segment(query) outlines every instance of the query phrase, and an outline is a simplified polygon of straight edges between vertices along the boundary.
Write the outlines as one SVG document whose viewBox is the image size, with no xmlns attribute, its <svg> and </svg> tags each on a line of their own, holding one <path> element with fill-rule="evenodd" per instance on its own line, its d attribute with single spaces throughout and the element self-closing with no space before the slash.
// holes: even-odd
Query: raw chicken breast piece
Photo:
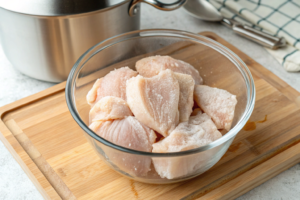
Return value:
<svg viewBox="0 0 300 200">
<path fill-rule="evenodd" d="M 174 73 L 174 75 L 176 78 L 179 84 L 180 89 L 179 102 L 179 106 L 178 104 L 179 110 L 179 120 L 180 122 L 184 122 L 188 121 L 191 114 L 193 110 L 192 109 L 194 104 L 193 97 L 194 87 L 195 83 L 192 77 L 192 76 L 186 74 L 178 73 Z"/>
<path fill-rule="evenodd" d="M 225 90 L 224 90 L 203 85 L 196 85 L 195 87 L 194 94 L 194 98 L 197 103 L 202 110 L 208 115 L 210 116 L 216 125 L 218 129 L 225 129 L 229 131 L 231 127 L 234 115 L 235 107 L 237 103 L 237 100 L 235 95 L 233 95 Z"/>
<path fill-rule="evenodd" d="M 148 127 L 141 123 L 133 116 L 128 116 L 123 119 L 119 120 L 96 122 L 100 124 L 98 128 L 93 125 L 94 121 L 89 127 L 95 127 L 93 131 L 102 137 L 118 145 L 128 148 L 141 151 L 151 152 L 152 148 L 152 144 L 155 142 L 156 136 L 155 132 Z"/>
<path fill-rule="evenodd" d="M 126 94 L 127 92 L 127 102 L 132 112 L 139 121 L 149 127 L 153 129 L 165 137 L 177 126 L 179 118 L 178 104 L 179 100 L 179 84 L 171 70 L 164 70 L 157 75 L 151 78 L 145 78 L 141 76 L 134 77 L 127 81 Z"/>
<path fill-rule="evenodd" d="M 123 119 L 119 120 L 107 121 L 96 121 L 91 124 L 90 127 L 95 133 L 107 140 L 117 145 L 136 150 L 148 152 L 152 152 L 152 144 L 155 142 L 156 136 L 153 130 L 142 124 L 134 117 L 128 116 Z M 128 154 L 117 150 L 107 149 L 108 150 L 103 149 L 110 162 L 117 166 L 121 170 L 132 175 L 137 176 L 146 176 L 150 168 L 151 162 L 151 158 Z"/>
<path fill-rule="evenodd" d="M 184 151 L 196 148 L 204 145 L 207 143 L 205 137 L 204 139 L 205 133 L 205 132 L 201 126 L 197 125 L 190 124 L 187 122 L 182 122 L 173 130 L 169 136 L 162 140 L 154 144 L 153 145 L 153 152 L 158 153 L 175 152 Z"/>
<path fill-rule="evenodd" d="M 86 97 L 86 99 L 89 105 L 94 105 L 95 100 L 96 102 L 97 96 L 97 91 L 101 84 L 103 78 L 99 78 L 101 79 L 97 79 L 92 88 L 88 93 Z"/>
<path fill-rule="evenodd" d="M 205 122 L 200 125 L 198 124 L 190 124 L 187 122 L 181 122 L 176 128 L 169 136 L 153 145 L 153 152 L 158 153 L 175 152 L 184 151 L 200 147 L 208 144 L 217 139 L 214 136 L 205 130 L 207 125 L 202 126 Z M 203 156 L 198 154 L 193 154 L 191 155 L 182 157 L 158 158 L 153 158 L 153 162 L 156 172 L 163 178 L 173 179 L 185 176 L 192 174 L 196 171 L 201 169 L 203 158 Z"/>
<path fill-rule="evenodd" d="M 212 122 L 210 115 L 209 117 L 206 113 L 202 113 L 200 110 L 195 116 L 191 116 L 189 120 L 189 124 L 197 125 L 201 126 L 207 135 L 214 141 L 222 137 L 222 135 L 218 130 L 216 126 L 213 121 Z"/>
<path fill-rule="evenodd" d="M 113 96 L 121 98 L 126 101 L 126 81 L 129 79 L 138 75 L 138 73 L 127 67 L 121 67 L 123 68 L 116 69 L 112 71 L 102 78 L 101 82 L 97 80 L 90 92 L 89 92 L 87 96 L 88 102 L 92 106 L 102 98 L 106 96 Z M 95 96 L 95 90 L 97 90 L 96 99 Z"/>
<path fill-rule="evenodd" d="M 104 121 L 108 120 L 121 119 L 126 117 L 127 116 L 131 116 L 133 115 L 127 103 L 127 102 L 120 98 L 111 96 L 108 96 L 104 97 L 94 105 L 90 111 L 89 115 L 90 123 L 101 120 Z"/>
<path fill-rule="evenodd" d="M 169 69 L 173 71 L 174 72 L 186 74 L 191 75 L 197 85 L 202 84 L 203 84 L 203 80 L 198 71 L 191 65 L 190 64 L 180 60 L 177 60 L 169 56 L 162 56 L 156 55 L 158 56 L 153 56 L 145 58 L 142 59 L 136 62 L 136 66 L 135 66 L 140 75 L 144 76 L 145 77 L 151 77 L 156 75 L 160 72 L 164 70 Z"/>
<path fill-rule="evenodd" d="M 199 125 L 205 122 L 206 121 L 211 120 L 211 117 L 206 114 L 207 113 L 202 113 L 202 111 L 198 111 L 195 115 L 190 117 L 189 120 L 189 122 L 190 124 Z M 215 124 L 214 126 L 216 127 Z"/>
</svg>

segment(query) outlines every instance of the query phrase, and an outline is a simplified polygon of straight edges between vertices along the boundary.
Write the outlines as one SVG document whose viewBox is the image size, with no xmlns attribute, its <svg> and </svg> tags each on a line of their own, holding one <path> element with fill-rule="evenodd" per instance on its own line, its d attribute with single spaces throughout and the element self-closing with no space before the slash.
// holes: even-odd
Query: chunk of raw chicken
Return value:
<svg viewBox="0 0 300 200">
<path fill-rule="evenodd" d="M 152 144 L 155 142 L 156 136 L 153 130 L 142 124 L 133 116 L 128 116 L 123 119 L 119 120 L 107 121 L 96 121 L 91 124 L 90 127 L 95 133 L 107 140 L 117 145 L 136 150 L 148 152 L 151 152 L 152 148 Z M 104 150 L 106 155 L 112 163 L 125 172 L 135 176 L 145 176 L 150 169 L 151 162 L 151 158 L 128 154 L 117 150 L 111 149 Z"/>
<path fill-rule="evenodd" d="M 195 116 L 191 116 L 189 120 L 189 124 L 197 125 L 201 126 L 207 135 L 209 135 L 210 139 L 212 139 L 212 141 L 214 141 L 222 137 L 222 135 L 218 130 L 216 126 L 213 121 L 212 122 L 210 115 L 209 117 L 206 113 L 202 113 L 200 110 Z"/>
<path fill-rule="evenodd" d="M 162 56 L 156 55 L 158 56 L 153 56 L 145 58 L 142 59 L 136 62 L 136 66 L 135 66 L 140 75 L 144 76 L 145 77 L 151 77 L 156 75 L 160 72 L 164 70 L 169 69 L 175 72 L 191 75 L 195 81 L 196 84 L 203 84 L 203 80 L 198 71 L 191 65 L 183 61 L 179 60 L 177 60 L 169 56 Z"/>
<path fill-rule="evenodd" d="M 208 139 L 204 138 L 205 136 L 205 132 L 202 127 L 198 125 L 190 124 L 187 122 L 182 122 L 173 130 L 169 136 L 162 140 L 154 144 L 153 145 L 153 152 L 158 153 L 175 152 L 184 151 L 196 148 L 202 146 L 206 144 Z M 208 141 L 211 142 L 211 140 Z"/>
<path fill-rule="evenodd" d="M 104 121 L 124 118 L 127 116 L 131 116 L 133 115 L 127 103 L 127 102 L 120 98 L 111 96 L 108 96 L 104 97 L 94 105 L 90 111 L 89 115 L 90 123 L 101 120 Z"/>
<path fill-rule="evenodd" d="M 185 122 L 189 120 L 189 116 L 190 116 L 193 110 L 192 109 L 194 104 L 193 97 L 194 87 L 195 83 L 193 79 L 190 75 L 179 73 L 174 73 L 174 75 L 176 78 L 179 84 L 180 90 L 179 103 L 178 107 L 179 109 L 179 121 L 181 122 Z"/>
<path fill-rule="evenodd" d="M 89 105 L 94 105 L 95 102 L 97 98 L 97 91 L 101 84 L 103 78 L 99 78 L 101 79 L 97 79 L 92 88 L 88 93 L 86 97 L 86 99 Z"/>
<path fill-rule="evenodd" d="M 106 96 L 113 96 L 121 98 L 125 100 L 126 100 L 126 81 L 129 79 L 138 75 L 138 73 L 127 67 L 121 67 L 123 68 L 116 69 L 112 71 L 102 78 L 102 80 L 98 79 L 89 93 L 88 92 L 87 99 L 88 103 L 92 106 L 102 98 Z M 95 91 L 97 91 L 96 96 L 95 98 Z"/>
<path fill-rule="evenodd" d="M 135 116 L 140 122 L 153 129 L 165 137 L 177 126 L 179 118 L 178 104 L 179 100 L 179 84 L 171 70 L 164 70 L 157 75 L 151 78 L 145 78 L 141 76 L 134 77 L 127 81 L 127 85 L 126 89 L 128 105 Z"/>
<path fill-rule="evenodd" d="M 184 151 L 200 147 L 208 144 L 222 137 L 221 133 L 217 129 L 217 128 L 208 115 L 199 110 L 195 116 L 191 116 L 189 122 L 183 122 L 178 125 L 174 131 L 172 131 L 170 135 L 164 139 L 154 144 L 153 145 L 153 152 L 158 153 L 175 152 Z M 186 176 L 193 173 L 201 168 L 203 160 L 205 160 L 202 155 L 192 154 L 193 155 L 182 157 L 175 157 L 160 159 L 162 158 L 153 158 L 153 162 L 156 170 L 159 175 L 163 178 L 173 179 L 179 177 Z"/>
<path fill-rule="evenodd" d="M 173 132 L 167 137 L 165 139 L 153 144 L 153 152 L 158 153 L 175 152 L 184 151 L 197 148 L 208 144 L 214 141 L 222 136 L 219 132 L 218 138 L 215 133 L 211 134 L 211 127 L 205 122 L 198 124 L 191 124 L 187 122 L 183 122 L 179 124 Z M 196 171 L 201 169 L 202 163 L 204 159 L 203 155 L 197 154 L 193 154 L 191 155 L 182 157 L 158 158 L 153 158 L 153 162 L 156 172 L 163 178 L 172 179 L 190 175 Z M 217 131 L 216 127 L 213 132 Z M 215 126 L 211 120 L 209 121 Z"/>
<path fill-rule="evenodd" d="M 202 110 L 210 116 L 216 125 L 218 129 L 225 129 L 229 131 L 231 127 L 234 115 L 235 107 L 237 103 L 237 101 L 236 96 L 224 90 L 207 86 L 201 85 L 196 85 L 195 87 L 194 94 L 194 98 L 197 103 Z"/>
</svg>

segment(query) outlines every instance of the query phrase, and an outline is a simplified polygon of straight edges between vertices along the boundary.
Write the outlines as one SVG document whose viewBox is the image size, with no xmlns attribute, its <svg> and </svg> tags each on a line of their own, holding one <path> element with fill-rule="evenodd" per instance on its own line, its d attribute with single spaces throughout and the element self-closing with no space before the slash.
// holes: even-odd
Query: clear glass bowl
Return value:
<svg viewBox="0 0 300 200">
<path fill-rule="evenodd" d="M 249 118 L 253 110 L 255 101 L 255 89 L 253 79 L 249 70 L 240 58 L 227 48 L 209 38 L 195 34 L 187 32 L 175 30 L 139 30 L 112 37 L 102 42 L 89 49 L 85 54 L 81 56 L 72 69 L 68 78 L 66 88 L 66 100 L 71 114 L 81 128 L 87 139 L 102 160 L 106 162 L 114 170 L 127 177 L 141 182 L 161 184 L 172 183 L 186 180 L 202 174 L 216 164 L 225 153 L 235 137 L 245 124 Z M 238 102 L 236 108 L 234 120 L 231 130 L 223 135 L 223 137 L 205 146 L 199 148 L 181 152 L 167 153 L 154 153 L 138 151 L 119 146 L 110 142 L 99 136 L 88 128 L 88 116 L 90 107 L 86 102 L 86 96 L 96 79 L 104 76 L 112 70 L 126 66 L 135 69 L 135 62 L 144 57 L 152 55 L 169 55 L 175 58 L 189 63 L 195 67 L 203 78 L 206 85 L 224 89 L 236 95 Z M 171 179 L 161 178 L 156 172 L 153 163 L 154 162 L 164 170 L 168 170 L 178 175 Z M 145 175 L 145 165 L 150 165 L 151 170 Z"/>
</svg>

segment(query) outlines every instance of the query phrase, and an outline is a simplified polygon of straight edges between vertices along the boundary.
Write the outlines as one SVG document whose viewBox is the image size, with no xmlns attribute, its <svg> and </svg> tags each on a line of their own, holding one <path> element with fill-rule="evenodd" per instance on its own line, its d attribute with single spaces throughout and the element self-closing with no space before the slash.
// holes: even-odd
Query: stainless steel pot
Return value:
<svg viewBox="0 0 300 200">
<path fill-rule="evenodd" d="M 78 58 L 89 48 L 103 40 L 115 35 L 139 29 L 140 27 L 140 3 L 143 2 L 152 5 L 161 10 L 173 10 L 178 8 L 184 4 L 186 0 L 177 0 L 175 3 L 165 4 L 156 0 L 62 0 L 58 1 L 48 0 L 0 0 L 0 35 L 2 46 L 7 57 L 14 67 L 23 73 L 31 77 L 45 81 L 58 82 L 66 80 L 71 69 Z"/>
</svg>

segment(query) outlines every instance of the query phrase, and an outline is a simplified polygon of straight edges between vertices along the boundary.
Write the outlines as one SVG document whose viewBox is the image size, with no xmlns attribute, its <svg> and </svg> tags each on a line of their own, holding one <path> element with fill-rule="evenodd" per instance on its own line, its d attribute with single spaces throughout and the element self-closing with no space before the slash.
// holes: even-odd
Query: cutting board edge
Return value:
<svg viewBox="0 0 300 200">
<path fill-rule="evenodd" d="M 300 162 L 300 147 L 300 142 L 283 151 L 277 154 L 266 161 L 246 172 L 240 175 L 226 183 L 204 195 L 196 200 L 209 199 L 233 199 L 238 197 L 242 195 L 280 173 L 289 168 Z M 248 183 L 242 187 L 237 187 L 242 181 L 244 178 L 249 176 L 251 173 L 252 182 Z M 221 197 L 217 192 L 223 192 Z M 224 196 L 224 191 L 228 192 L 227 193 L 225 197 Z M 258 171 L 261 173 L 253 174 Z M 264 178 L 260 180 L 262 175 Z M 279 159 L 283 157 L 285 159 Z M 276 165 L 273 165 L 275 161 Z M 234 190 L 234 192 L 231 191 Z"/>
<path fill-rule="evenodd" d="M 63 82 L 58 84 L 44 90 L 37 93 L 24 98 L 11 103 L 0 107 L 0 119 L 3 121 L 5 114 L 14 110 L 19 109 L 19 108 L 30 104 L 48 97 L 56 93 L 60 92 L 65 89 L 66 82 L 65 81 Z"/>
<path fill-rule="evenodd" d="M 17 146 L 16 148 L 22 149 L 22 154 L 26 154 L 29 158 L 27 159 L 30 159 L 32 164 L 36 166 L 37 170 L 44 180 L 48 182 L 48 180 L 44 175 L 38 168 L 38 167 L 34 162 L 29 156 L 27 152 L 24 150 L 22 146 L 15 137 L 6 125 L 4 121 L 4 118 L 6 114 L 12 111 L 46 98 L 56 93 L 62 92 L 65 88 L 66 83 L 64 82 L 63 82 L 37 93 L 16 101 L 1 107 L 0 108 L 0 130 L 1 130 L 3 130 L 8 133 L 15 142 Z M 32 173 L 32 172 L 24 162 L 22 159 L 6 138 L 1 131 L 0 132 L 0 139 L 6 148 L 11 154 L 15 160 L 20 166 L 27 176 L 33 183 L 36 187 L 37 189 L 44 199 L 51 199 L 45 190 L 36 178 Z M 54 191 L 56 190 L 51 186 Z M 59 196 L 57 193 L 55 195 Z"/>
<path fill-rule="evenodd" d="M 29 179 L 30 179 L 37 189 L 44 199 L 51 199 L 45 190 L 40 183 L 33 174 L 31 170 L 29 168 L 24 162 L 20 156 L 9 142 L 2 133 L 1 131 L 0 133 L 0 140 L 13 157 L 15 160 L 20 166 Z M 10 133 L 14 140 L 16 140 L 18 147 L 22 149 L 22 153 L 28 155 L 27 153 L 12 134 L 9 130 L 6 130 Z M 2 127 L 5 127 L 5 129 L 8 129 L 6 125 L 5 124 L 1 119 L 0 121 L 0 129 L 2 129 Z M 42 175 L 45 180 L 47 180 L 45 176 L 43 175 Z M 30 159 L 32 163 L 34 163 L 32 159 Z M 35 163 L 34 165 L 37 167 Z M 38 172 L 42 174 L 40 171 Z"/>
<path fill-rule="evenodd" d="M 199 194 L 192 194 L 183 199 L 196 198 L 200 200 L 205 199 L 233 199 L 244 194 L 252 189 L 256 187 L 287 169 L 300 162 L 300 153 L 297 153 L 294 149 L 300 150 L 300 142 L 279 153 L 260 164 L 250 170 L 243 173 L 226 183 L 217 188 L 198 198 Z M 4 136 L 0 133 L 0 139 L 8 150 L 12 155 L 16 161 L 21 167 L 28 177 L 33 183 L 42 196 L 46 199 L 50 199 L 47 193 L 41 185 L 28 167 L 20 157 L 13 147 L 10 144 Z M 267 169 L 272 171 L 276 170 L 273 174 L 268 174 L 266 178 L 258 182 L 254 182 L 261 176 L 259 174 L 253 178 L 256 178 L 253 180 L 254 184 L 246 183 L 251 185 L 244 185 L 242 190 L 238 186 L 234 192 L 230 191 L 230 185 L 233 184 L 254 171 L 259 171 L 259 169 L 265 169 L 268 165 Z M 284 157 L 282 158 L 293 157 L 283 164 L 281 163 L 274 165 L 273 159 L 274 160 L 279 157 Z M 1 119 L 0 126 L 1 130 L 3 125 L 6 127 Z M 22 151 L 27 154 L 20 144 L 17 145 L 22 149 Z M 224 191 L 227 191 L 226 198 L 224 198 Z M 222 193 L 222 196 L 218 196 L 218 192 Z M 285 156 L 289 154 L 293 156 Z M 43 177 L 47 180 L 45 176 Z M 212 192 L 214 195 L 213 197 Z"/>
</svg>

